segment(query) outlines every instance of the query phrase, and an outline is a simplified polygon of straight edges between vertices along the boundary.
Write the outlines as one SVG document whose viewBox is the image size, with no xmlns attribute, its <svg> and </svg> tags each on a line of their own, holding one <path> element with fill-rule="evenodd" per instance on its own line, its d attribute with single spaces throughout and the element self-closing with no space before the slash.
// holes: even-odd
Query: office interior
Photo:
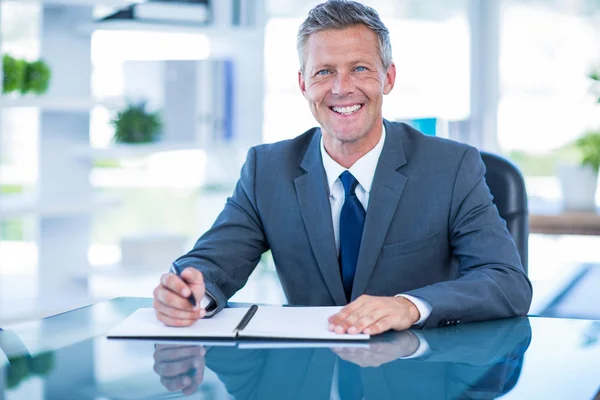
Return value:
<svg viewBox="0 0 600 400">
<path fill-rule="evenodd" d="M 0 0 L 0 53 L 31 62 L 43 59 L 52 74 L 45 94 L 11 92 L 0 95 L 0 325 L 36 319 L 119 296 L 151 297 L 160 276 L 169 270 L 169 262 L 192 247 L 197 238 L 210 227 L 233 188 L 249 147 L 294 137 L 316 124 L 297 86 L 296 29 L 317 0 L 200 1 L 206 20 L 109 18 L 132 4 L 126 0 Z M 594 191 L 593 209 L 573 210 L 565 206 L 565 195 L 578 190 L 565 188 L 561 170 L 580 162 L 573 143 L 587 131 L 600 129 L 600 112 L 589 75 L 594 68 L 600 71 L 600 2 L 589 0 L 364 0 L 378 11 L 389 29 L 398 76 L 394 90 L 384 100 L 384 118 L 412 124 L 427 133 L 462 141 L 510 160 L 520 169 L 526 184 L 529 209 L 529 276 L 534 285 L 533 314 L 552 308 L 557 316 L 599 318 L 600 312 L 596 283 L 600 282 L 599 191 Z M 141 104 L 161 117 L 160 135 L 149 144 L 116 143 L 114 118 L 129 104 Z M 285 304 L 271 257 L 266 253 L 244 288 L 233 297 L 234 301 Z"/>
</svg>

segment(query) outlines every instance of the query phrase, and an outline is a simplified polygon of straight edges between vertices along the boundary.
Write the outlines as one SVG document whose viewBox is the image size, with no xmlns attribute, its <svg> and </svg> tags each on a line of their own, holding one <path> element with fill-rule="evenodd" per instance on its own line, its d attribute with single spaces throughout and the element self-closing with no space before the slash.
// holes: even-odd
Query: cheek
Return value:
<svg viewBox="0 0 600 400">
<path fill-rule="evenodd" d="M 324 101 L 326 97 L 329 92 L 329 85 L 325 82 L 318 82 L 309 87 L 307 91 L 307 98 L 311 101 L 316 103 L 320 103 Z"/>
</svg>

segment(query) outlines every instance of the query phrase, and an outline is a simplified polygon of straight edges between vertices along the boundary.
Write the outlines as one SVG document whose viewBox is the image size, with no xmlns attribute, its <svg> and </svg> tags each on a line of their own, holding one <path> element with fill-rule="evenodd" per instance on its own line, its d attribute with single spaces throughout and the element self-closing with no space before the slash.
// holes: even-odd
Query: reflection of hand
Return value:
<svg viewBox="0 0 600 400">
<path fill-rule="evenodd" d="M 421 318 L 419 311 L 415 304 L 403 297 L 382 297 L 378 296 L 362 295 L 346 306 L 338 313 L 329 318 L 330 330 L 340 334 L 346 333 L 353 334 L 364 332 L 365 334 L 376 335 L 382 333 L 391 329 L 401 331 L 409 328 Z"/>
<path fill-rule="evenodd" d="M 408 357 L 416 352 L 420 345 L 420 340 L 412 331 L 404 331 L 402 332 L 394 333 L 391 340 L 372 343 L 369 343 L 369 348 L 334 348 L 333 350 L 340 358 L 358 365 L 362 367 L 376 367 L 400 358 Z"/>
<path fill-rule="evenodd" d="M 193 346 L 157 344 L 155 348 L 154 357 L 154 370 L 161 378 L 161 382 L 166 389 L 172 392 L 181 390 L 184 395 L 188 396 L 195 393 L 203 380 L 205 364 L 205 348 L 201 346 Z"/>
</svg>

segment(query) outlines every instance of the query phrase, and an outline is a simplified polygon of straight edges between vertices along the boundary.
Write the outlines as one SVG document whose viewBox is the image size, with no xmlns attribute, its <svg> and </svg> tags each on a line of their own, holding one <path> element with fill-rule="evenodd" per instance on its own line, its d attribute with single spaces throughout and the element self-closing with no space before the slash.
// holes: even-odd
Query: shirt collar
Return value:
<svg viewBox="0 0 600 400">
<path fill-rule="evenodd" d="M 379 141 L 376 146 L 358 160 L 348 169 L 356 179 L 365 192 L 370 193 L 375 172 L 379 158 L 382 152 L 386 134 L 385 124 L 383 125 L 382 134 Z M 325 170 L 330 194 L 333 194 L 333 185 L 339 177 L 341 173 L 347 170 L 330 157 L 324 147 L 322 136 L 320 143 L 323 166 Z"/>
</svg>

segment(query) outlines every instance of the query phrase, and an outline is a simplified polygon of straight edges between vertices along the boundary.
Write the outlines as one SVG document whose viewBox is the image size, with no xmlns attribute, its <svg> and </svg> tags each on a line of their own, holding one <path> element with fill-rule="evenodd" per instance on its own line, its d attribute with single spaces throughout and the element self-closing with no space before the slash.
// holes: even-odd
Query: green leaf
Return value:
<svg viewBox="0 0 600 400">
<path fill-rule="evenodd" d="M 586 165 L 592 167 L 596 171 L 600 171 L 600 131 L 590 131 L 585 134 L 576 141 L 575 143 L 581 154 L 581 161 L 582 165 Z"/>
<path fill-rule="evenodd" d="M 21 93 L 34 93 L 38 95 L 41 95 L 47 92 L 50 83 L 51 73 L 49 66 L 44 62 L 40 60 L 26 64 L 25 73 L 23 85 L 21 89 Z"/>
<path fill-rule="evenodd" d="M 125 109 L 118 112 L 115 118 L 111 121 L 115 129 L 114 140 L 118 143 L 147 143 L 155 141 L 160 134 L 162 123 L 160 116 L 158 112 L 151 113 L 146 111 L 146 101 L 135 103 L 129 102 Z"/>
<path fill-rule="evenodd" d="M 26 61 L 14 58 L 8 54 L 4 54 L 2 63 L 3 69 L 3 81 L 2 92 L 5 94 L 21 90 L 23 86 L 25 77 Z"/>
</svg>

